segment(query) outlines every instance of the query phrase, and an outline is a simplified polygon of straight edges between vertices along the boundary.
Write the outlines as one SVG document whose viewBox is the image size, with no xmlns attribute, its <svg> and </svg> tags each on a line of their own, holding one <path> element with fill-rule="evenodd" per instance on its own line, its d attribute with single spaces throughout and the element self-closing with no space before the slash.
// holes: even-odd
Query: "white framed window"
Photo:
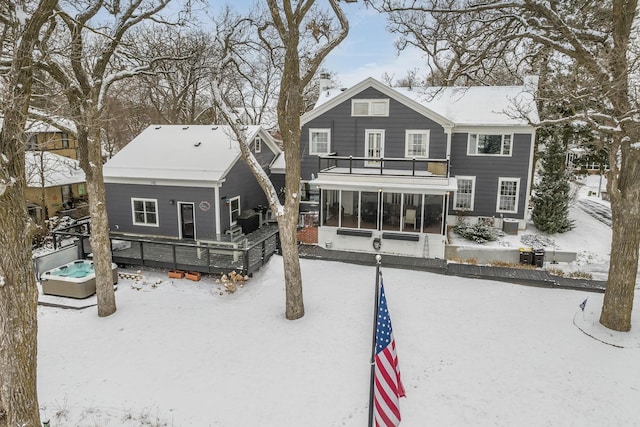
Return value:
<svg viewBox="0 0 640 427">
<path fill-rule="evenodd" d="M 385 131 L 377 129 L 375 130 L 371 130 L 367 129 L 369 130 L 365 130 L 365 157 L 371 159 L 382 158 L 384 153 L 384 145 Z M 380 162 L 376 161 L 371 161 L 367 160 L 369 161 L 365 161 L 365 166 L 380 166 Z"/>
<path fill-rule="evenodd" d="M 376 116 L 381 117 L 389 116 L 389 99 L 352 99 L 352 116 Z"/>
<path fill-rule="evenodd" d="M 457 184 L 457 190 L 454 196 L 453 205 L 455 210 L 467 210 L 471 211 L 474 209 L 475 189 L 476 176 L 456 176 Z"/>
<path fill-rule="evenodd" d="M 157 199 L 131 198 L 132 208 L 133 225 L 148 226 L 158 226 Z"/>
<path fill-rule="evenodd" d="M 412 158 L 428 158 L 429 154 L 429 148 L 430 130 L 406 130 L 405 145 L 405 157 Z"/>
<path fill-rule="evenodd" d="M 511 156 L 512 148 L 512 134 L 490 134 L 470 133 L 468 137 L 468 155 L 495 156 Z"/>
<path fill-rule="evenodd" d="M 517 213 L 518 209 L 520 178 L 506 178 L 500 177 L 498 181 L 498 192 L 496 210 L 497 212 L 512 213 Z"/>
<path fill-rule="evenodd" d="M 326 155 L 330 153 L 331 139 L 331 129 L 309 129 L 309 155 Z"/>
<path fill-rule="evenodd" d="M 240 196 L 236 196 L 229 199 L 229 211 L 230 225 L 232 226 L 237 224 L 237 220 L 240 214 Z"/>
<path fill-rule="evenodd" d="M 263 142 L 261 137 L 256 137 L 254 140 L 254 152 L 256 153 L 260 153 L 262 148 L 262 142 Z"/>
</svg>

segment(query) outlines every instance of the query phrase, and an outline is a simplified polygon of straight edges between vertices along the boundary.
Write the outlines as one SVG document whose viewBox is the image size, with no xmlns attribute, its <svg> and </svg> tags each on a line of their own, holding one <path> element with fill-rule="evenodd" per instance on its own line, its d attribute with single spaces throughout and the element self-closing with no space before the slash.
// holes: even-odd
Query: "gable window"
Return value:
<svg viewBox="0 0 640 427">
<path fill-rule="evenodd" d="M 389 99 L 352 99 L 352 116 L 389 116 Z"/>
<path fill-rule="evenodd" d="M 151 226 L 158 226 L 157 203 L 157 199 L 140 199 L 132 198 L 132 207 L 133 223 L 134 225 Z"/>
<path fill-rule="evenodd" d="M 475 182 L 475 177 L 463 176 L 456 176 L 457 184 L 457 190 L 454 196 L 453 206 L 455 210 L 468 210 L 472 211 L 474 208 Z"/>
<path fill-rule="evenodd" d="M 61 136 L 62 148 L 68 148 L 70 147 L 69 142 L 69 135 L 66 133 L 62 133 Z"/>
<path fill-rule="evenodd" d="M 254 152 L 256 153 L 260 153 L 262 148 L 262 141 L 261 137 L 256 137 L 254 140 Z"/>
<path fill-rule="evenodd" d="M 384 137 L 385 133 L 384 130 L 365 130 L 365 158 L 372 159 L 379 158 L 383 157 L 384 149 Z M 381 162 L 375 161 L 370 161 L 365 161 L 365 166 L 379 166 Z"/>
<path fill-rule="evenodd" d="M 309 155 L 326 155 L 330 153 L 331 129 L 310 129 L 309 140 Z"/>
<path fill-rule="evenodd" d="M 468 155 L 487 155 L 510 156 L 512 147 L 512 135 L 508 134 L 475 134 L 469 134 L 468 143 Z"/>
<path fill-rule="evenodd" d="M 497 203 L 496 212 L 517 213 L 518 207 L 518 194 L 520 179 L 518 178 L 499 178 Z"/>
<path fill-rule="evenodd" d="M 428 158 L 429 148 L 429 137 L 430 135 L 429 130 L 406 130 L 405 157 L 414 158 Z"/>
<path fill-rule="evenodd" d="M 229 201 L 229 211 L 230 225 L 232 226 L 237 224 L 237 220 L 240 214 L 240 196 L 235 196 L 237 197 L 230 198 Z"/>
</svg>

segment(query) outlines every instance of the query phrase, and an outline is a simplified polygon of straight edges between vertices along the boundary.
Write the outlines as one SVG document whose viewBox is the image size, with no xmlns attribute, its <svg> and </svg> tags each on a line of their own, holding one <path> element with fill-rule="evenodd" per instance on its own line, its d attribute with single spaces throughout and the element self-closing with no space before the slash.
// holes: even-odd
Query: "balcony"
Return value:
<svg viewBox="0 0 640 427">
<path fill-rule="evenodd" d="M 373 158 L 362 157 L 329 155 L 318 157 L 318 169 L 320 173 L 325 173 L 355 175 L 374 175 L 408 177 L 435 177 L 444 178 L 448 177 L 449 169 L 449 161 L 445 159 Z"/>
<path fill-rule="evenodd" d="M 408 192 L 428 194 L 443 194 L 450 191 L 455 191 L 457 187 L 455 178 L 449 177 L 449 160 L 445 159 L 372 158 L 348 156 L 348 157 L 331 155 L 319 157 L 319 169 L 318 177 L 312 182 L 323 189 L 356 188 L 364 190 L 370 188 L 375 191 L 398 192 Z"/>
</svg>

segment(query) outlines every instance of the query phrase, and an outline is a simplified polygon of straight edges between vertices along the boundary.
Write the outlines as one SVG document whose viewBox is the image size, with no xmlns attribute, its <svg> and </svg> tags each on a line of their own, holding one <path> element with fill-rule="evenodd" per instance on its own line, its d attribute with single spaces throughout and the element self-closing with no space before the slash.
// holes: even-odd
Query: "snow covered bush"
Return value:
<svg viewBox="0 0 640 427">
<path fill-rule="evenodd" d="M 498 229 L 490 226 L 485 223 L 479 222 L 470 226 L 465 218 L 459 218 L 459 224 L 453 227 L 453 231 L 468 240 L 471 240 L 477 243 L 485 243 L 489 241 L 494 241 L 505 234 Z"/>
</svg>

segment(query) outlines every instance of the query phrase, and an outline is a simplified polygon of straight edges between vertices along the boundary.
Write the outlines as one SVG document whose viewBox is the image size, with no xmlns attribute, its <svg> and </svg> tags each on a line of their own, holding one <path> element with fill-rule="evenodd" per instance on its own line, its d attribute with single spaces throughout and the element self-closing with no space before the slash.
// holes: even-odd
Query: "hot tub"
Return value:
<svg viewBox="0 0 640 427">
<path fill-rule="evenodd" d="M 96 293 L 96 285 L 94 267 L 92 261 L 86 260 L 77 260 L 54 269 L 44 272 L 41 276 L 42 289 L 44 294 L 77 298 L 86 298 Z M 112 262 L 112 269 L 113 283 L 114 285 L 118 282 L 117 268 L 116 264 Z"/>
</svg>

